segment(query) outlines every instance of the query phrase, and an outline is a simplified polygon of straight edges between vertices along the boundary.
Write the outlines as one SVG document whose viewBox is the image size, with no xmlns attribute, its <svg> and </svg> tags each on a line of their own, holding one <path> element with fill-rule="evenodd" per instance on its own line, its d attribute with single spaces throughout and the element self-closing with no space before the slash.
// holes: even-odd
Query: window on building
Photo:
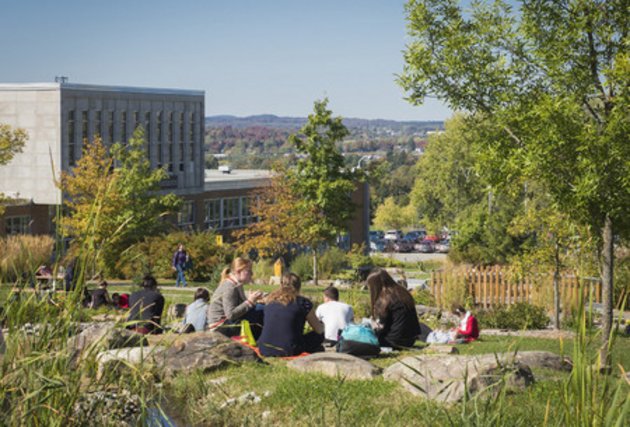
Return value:
<svg viewBox="0 0 630 427">
<path fill-rule="evenodd" d="M 223 203 L 222 228 L 231 228 L 240 226 L 240 197 L 235 197 L 233 198 L 227 198 L 223 199 Z"/>
<path fill-rule="evenodd" d="M 188 137 L 189 143 L 192 143 L 194 140 L 194 129 L 193 125 L 194 121 L 194 113 L 190 112 L 192 113 L 189 113 L 189 120 L 188 125 L 189 139 Z"/>
<path fill-rule="evenodd" d="M 167 131 L 167 143 L 171 145 L 174 141 L 173 140 L 173 132 L 174 128 L 173 117 L 173 113 L 169 112 L 167 115 L 168 126 Z"/>
<path fill-rule="evenodd" d="M 132 112 L 132 128 L 135 132 L 135 130 L 141 123 L 140 124 L 139 114 L 137 111 L 133 111 L 135 112 Z"/>
<path fill-rule="evenodd" d="M 156 144 L 156 149 L 158 153 L 158 162 L 160 168 L 164 162 L 163 160 L 162 145 L 162 128 L 163 118 L 163 114 L 161 111 L 156 114 L 156 140 L 157 146 Z"/>
<path fill-rule="evenodd" d="M 108 123 L 108 130 L 107 141 L 110 146 L 114 141 L 114 112 L 109 110 L 107 119 Z"/>
<path fill-rule="evenodd" d="M 257 217 L 251 213 L 251 209 L 258 200 L 256 196 L 246 196 L 242 197 L 241 206 L 241 225 L 244 226 L 257 221 Z"/>
<path fill-rule="evenodd" d="M 121 143 L 126 144 L 128 140 L 127 125 L 127 112 L 123 110 L 120 114 L 120 121 L 121 133 L 120 131 L 121 139 Z"/>
<path fill-rule="evenodd" d="M 30 230 L 31 218 L 30 216 L 25 215 L 21 216 L 5 217 L 5 227 L 6 235 L 26 234 L 30 234 Z"/>
<path fill-rule="evenodd" d="M 221 199 L 211 199 L 205 201 L 205 218 L 204 222 L 207 228 L 216 230 L 221 228 Z"/>
<path fill-rule="evenodd" d="M 181 111 L 178 115 L 179 135 L 179 137 L 178 138 L 180 143 L 183 143 L 184 141 L 184 113 L 182 112 Z"/>
<path fill-rule="evenodd" d="M 88 112 L 86 111 L 82 111 L 82 137 L 81 137 L 83 142 L 87 141 L 88 135 Z"/>
<path fill-rule="evenodd" d="M 145 139 L 147 147 L 147 156 L 150 162 L 152 161 L 151 156 L 152 153 L 151 148 L 151 113 L 147 111 L 144 115 L 144 120 L 142 125 L 144 130 Z"/>
<path fill-rule="evenodd" d="M 101 130 L 102 124 L 102 112 L 100 111 L 95 111 L 94 114 L 94 137 L 101 137 L 102 133 L 102 128 Z"/>
<path fill-rule="evenodd" d="M 189 225 L 193 225 L 195 221 L 194 214 L 194 201 L 184 201 L 180 210 L 178 214 L 178 225 L 183 226 Z"/>
<path fill-rule="evenodd" d="M 76 140 L 75 127 L 75 111 L 68 111 L 68 120 L 67 124 L 68 128 L 68 157 L 70 166 L 75 166 L 76 162 L 75 149 Z"/>
</svg>

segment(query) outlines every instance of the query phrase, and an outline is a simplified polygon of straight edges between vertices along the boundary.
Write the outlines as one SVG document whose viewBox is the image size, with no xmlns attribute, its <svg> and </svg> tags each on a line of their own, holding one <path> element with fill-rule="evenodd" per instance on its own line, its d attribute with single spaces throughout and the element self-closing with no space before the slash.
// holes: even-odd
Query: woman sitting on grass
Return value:
<svg viewBox="0 0 630 427">
<path fill-rule="evenodd" d="M 221 282 L 213 294 L 208 311 L 208 324 L 210 329 L 215 329 L 227 336 L 235 336 L 240 334 L 240 322 L 247 319 L 252 325 L 252 332 L 256 338 L 259 334 L 262 320 L 262 311 L 256 309 L 257 302 L 262 298 L 262 291 L 249 292 L 246 296 L 243 285 L 250 283 L 252 279 L 252 261 L 238 257 L 233 260 L 229 268 L 225 268 L 221 275 Z"/>
<path fill-rule="evenodd" d="M 374 328 L 381 346 L 386 347 L 401 348 L 412 347 L 421 331 L 413 297 L 407 290 L 400 285 L 383 269 L 377 269 L 368 276 L 367 283 L 370 293 L 371 308 L 373 318 L 376 323 Z"/>
<path fill-rule="evenodd" d="M 282 277 L 280 289 L 276 290 L 267 297 L 264 309 L 264 317 L 265 321 L 261 335 L 258 341 L 258 346 L 262 355 L 267 356 L 294 356 L 306 352 L 310 353 L 324 351 L 322 345 L 324 337 L 324 325 L 316 316 L 313 304 L 310 300 L 300 295 L 301 281 L 295 273 L 287 273 Z M 304 335 L 304 327 L 307 320 L 313 331 Z"/>
<path fill-rule="evenodd" d="M 477 321 L 470 311 L 465 310 L 465 308 L 460 305 L 453 305 L 452 312 L 460 318 L 460 323 L 459 328 L 452 330 L 451 335 L 452 342 L 461 340 L 464 342 L 470 342 L 479 338 L 479 329 Z"/>
<path fill-rule="evenodd" d="M 186 308 L 183 321 L 185 326 L 185 331 L 190 332 L 196 332 L 205 331 L 207 324 L 207 313 L 209 305 L 208 303 L 210 298 L 209 291 L 204 288 L 198 288 L 195 293 L 193 303 L 189 304 Z"/>
</svg>

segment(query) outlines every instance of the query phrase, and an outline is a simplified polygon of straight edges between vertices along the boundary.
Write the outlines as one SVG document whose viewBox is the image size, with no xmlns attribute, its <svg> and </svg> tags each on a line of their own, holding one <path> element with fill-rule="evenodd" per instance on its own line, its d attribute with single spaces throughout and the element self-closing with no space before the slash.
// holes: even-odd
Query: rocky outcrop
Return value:
<svg viewBox="0 0 630 427">
<path fill-rule="evenodd" d="M 351 355 L 340 353 L 328 353 L 316 353 L 290 361 L 287 365 L 290 368 L 302 372 L 316 372 L 335 377 L 339 376 L 349 379 L 371 379 L 380 374 L 381 369 L 367 361 Z"/>
<path fill-rule="evenodd" d="M 443 403 L 454 403 L 460 401 L 467 392 L 471 396 L 485 392 L 496 392 L 496 385 L 503 382 L 512 389 L 523 389 L 534 381 L 533 374 L 528 366 L 515 360 L 490 354 L 477 356 L 431 355 L 408 357 L 387 368 L 384 373 L 384 378 L 398 382 L 407 390 L 416 395 L 435 401 Z"/>
<path fill-rule="evenodd" d="M 102 349 L 117 349 L 121 348 L 142 346 L 147 344 L 146 338 L 142 335 L 115 325 L 113 322 L 104 322 L 102 323 L 97 323 L 82 325 L 78 334 L 69 338 L 67 344 L 69 348 L 78 353 L 91 346 L 97 346 Z"/>
</svg>

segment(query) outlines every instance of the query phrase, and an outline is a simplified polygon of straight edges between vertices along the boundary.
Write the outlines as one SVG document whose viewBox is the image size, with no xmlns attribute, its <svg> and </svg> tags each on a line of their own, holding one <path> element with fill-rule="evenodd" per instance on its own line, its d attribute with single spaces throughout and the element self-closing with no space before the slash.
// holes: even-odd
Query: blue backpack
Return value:
<svg viewBox="0 0 630 427">
<path fill-rule="evenodd" d="M 378 339 L 371 327 L 361 324 L 348 324 L 342 331 L 337 347 L 337 352 L 349 354 L 357 356 L 372 356 L 380 354 L 380 347 Z"/>
</svg>

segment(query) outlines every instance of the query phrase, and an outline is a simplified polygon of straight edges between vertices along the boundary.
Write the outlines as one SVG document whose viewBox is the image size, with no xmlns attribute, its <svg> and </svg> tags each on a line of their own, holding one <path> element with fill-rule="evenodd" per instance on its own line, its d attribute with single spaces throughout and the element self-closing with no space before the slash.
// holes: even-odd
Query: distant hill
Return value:
<svg viewBox="0 0 630 427">
<path fill-rule="evenodd" d="M 229 126 L 235 128 L 266 127 L 270 128 L 296 130 L 298 129 L 306 122 L 307 118 L 301 117 L 281 117 L 269 114 L 242 117 L 228 115 L 210 116 L 205 118 L 205 123 L 207 127 L 224 127 Z M 350 129 L 387 129 L 394 132 L 400 132 L 404 134 L 424 133 L 429 130 L 443 129 L 444 124 L 443 121 L 399 121 L 380 119 L 374 119 L 344 118 L 343 123 Z"/>
</svg>

